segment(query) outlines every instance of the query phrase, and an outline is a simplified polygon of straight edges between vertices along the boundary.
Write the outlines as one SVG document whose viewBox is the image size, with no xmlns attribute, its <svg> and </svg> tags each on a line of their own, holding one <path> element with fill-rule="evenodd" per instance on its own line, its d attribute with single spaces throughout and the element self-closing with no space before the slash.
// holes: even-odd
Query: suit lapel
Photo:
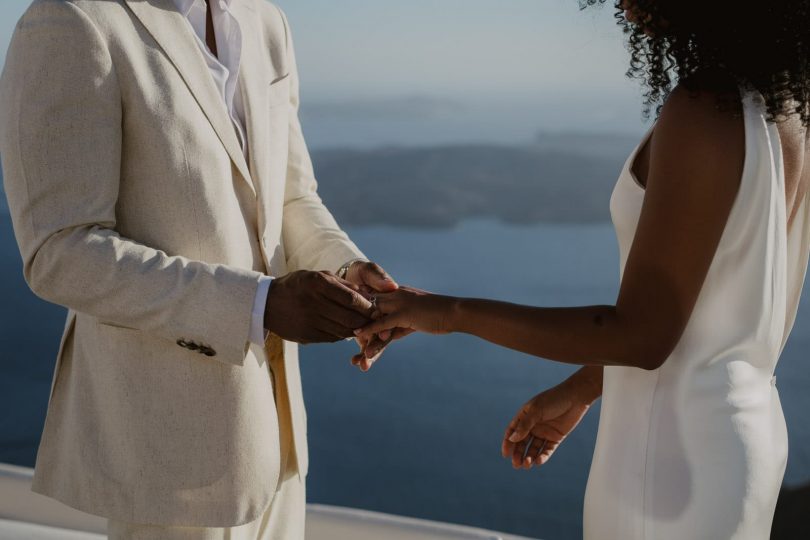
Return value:
<svg viewBox="0 0 810 540">
<path fill-rule="evenodd" d="M 266 85 L 264 81 L 261 60 L 258 54 L 261 46 L 255 27 L 256 14 L 245 10 L 246 6 L 244 2 L 232 2 L 231 7 L 231 12 L 238 22 L 242 37 L 241 59 L 237 89 L 241 94 L 245 117 L 245 128 L 248 141 L 248 155 L 250 171 L 252 175 L 255 190 L 260 193 L 258 163 L 258 152 L 262 151 L 261 145 L 265 137 L 264 125 L 260 120 L 266 120 L 266 116 L 260 113 L 265 107 L 265 93 Z"/>
<path fill-rule="evenodd" d="M 218 92 L 192 31 L 184 17 L 177 10 L 173 0 L 124 0 L 155 40 L 178 71 L 214 129 L 242 178 L 255 195 L 255 191 L 249 169 L 227 110 Z"/>
</svg>

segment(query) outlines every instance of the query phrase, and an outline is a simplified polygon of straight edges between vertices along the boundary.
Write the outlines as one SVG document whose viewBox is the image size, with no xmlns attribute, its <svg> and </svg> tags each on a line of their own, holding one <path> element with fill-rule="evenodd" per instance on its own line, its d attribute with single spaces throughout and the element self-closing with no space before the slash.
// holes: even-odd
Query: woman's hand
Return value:
<svg viewBox="0 0 810 540">
<path fill-rule="evenodd" d="M 504 458 L 511 458 L 513 467 L 528 469 L 545 464 L 564 440 L 578 425 L 595 400 L 593 387 L 581 384 L 576 375 L 561 384 L 537 395 L 525 404 L 510 423 L 505 433 L 502 445 L 502 454 Z"/>
<path fill-rule="evenodd" d="M 392 331 L 383 332 L 382 335 L 372 335 L 371 339 L 357 336 L 356 340 L 361 349 L 359 353 L 353 356 L 351 360 L 352 365 L 357 367 L 364 372 L 368 372 L 374 364 L 378 360 L 382 353 L 391 342 L 401 339 L 414 332 L 411 330 L 398 328 Z"/>
<path fill-rule="evenodd" d="M 452 331 L 452 318 L 458 299 L 451 297 L 438 295 L 414 288 L 404 286 L 393 292 L 376 295 L 376 302 L 377 318 L 366 326 L 355 332 L 359 339 L 370 339 L 374 334 L 384 335 L 388 332 L 405 331 L 417 331 L 434 334 L 444 334 Z"/>
</svg>

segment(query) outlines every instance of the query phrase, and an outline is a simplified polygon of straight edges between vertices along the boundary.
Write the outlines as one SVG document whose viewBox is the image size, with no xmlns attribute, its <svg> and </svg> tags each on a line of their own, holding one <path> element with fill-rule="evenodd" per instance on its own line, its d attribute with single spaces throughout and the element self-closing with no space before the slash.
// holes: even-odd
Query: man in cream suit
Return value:
<svg viewBox="0 0 810 540">
<path fill-rule="evenodd" d="M 373 314 L 367 293 L 397 288 L 383 270 L 369 262 L 340 229 L 317 195 L 315 178 L 298 119 L 299 82 L 288 24 L 281 10 L 263 0 L 35 0 L 17 24 L 0 83 L 0 144 L 7 195 L 28 284 L 40 298 L 68 307 L 32 489 L 84 511 L 108 517 L 110 538 L 303 538 L 307 462 L 306 423 L 296 344 L 346 339 Z M 365 346 L 371 357 L 383 347 L 380 341 Z"/>
</svg>

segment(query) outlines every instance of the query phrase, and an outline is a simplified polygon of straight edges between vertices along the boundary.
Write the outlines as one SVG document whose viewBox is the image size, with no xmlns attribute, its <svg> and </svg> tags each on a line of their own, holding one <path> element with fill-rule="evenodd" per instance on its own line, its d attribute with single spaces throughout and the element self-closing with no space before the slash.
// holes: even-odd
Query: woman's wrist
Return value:
<svg viewBox="0 0 810 540">
<path fill-rule="evenodd" d="M 451 296 L 445 296 L 444 299 L 446 304 L 445 315 L 443 318 L 442 330 L 446 333 L 461 332 L 466 332 L 462 326 L 465 319 L 463 314 L 465 302 L 465 299 Z"/>
<path fill-rule="evenodd" d="M 590 405 L 598 399 L 602 395 L 603 381 L 603 368 L 600 366 L 585 366 L 569 378 L 567 382 L 571 385 L 573 391 L 585 405 Z"/>
</svg>

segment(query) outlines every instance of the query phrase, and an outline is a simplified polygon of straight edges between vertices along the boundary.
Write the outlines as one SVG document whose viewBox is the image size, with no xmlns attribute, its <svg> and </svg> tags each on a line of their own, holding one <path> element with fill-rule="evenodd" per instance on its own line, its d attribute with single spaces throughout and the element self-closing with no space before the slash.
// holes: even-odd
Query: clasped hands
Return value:
<svg viewBox="0 0 810 540">
<path fill-rule="evenodd" d="M 298 271 L 274 280 L 270 288 L 265 315 L 265 327 L 284 339 L 304 344 L 338 341 L 354 337 L 362 350 L 352 358 L 352 364 L 367 372 L 382 354 L 389 343 L 416 331 L 434 334 L 443 334 L 465 330 L 464 300 L 452 297 L 433 294 L 416 288 L 400 286 L 379 266 L 371 262 L 359 261 L 350 266 L 344 280 L 329 272 Z M 514 467 L 527 469 L 544 464 L 573 429 L 577 426 L 595 398 L 578 374 L 560 385 L 535 396 L 521 408 L 510 423 L 503 437 L 502 446 L 503 457 L 510 459 Z"/>
<path fill-rule="evenodd" d="M 411 288 L 399 286 L 378 264 L 365 261 L 356 261 L 348 269 L 343 280 L 332 272 L 298 271 L 273 280 L 268 293 L 264 318 L 264 327 L 284 339 L 302 344 L 334 342 L 354 337 L 360 346 L 360 352 L 352 357 L 352 364 L 367 372 L 392 340 L 401 338 L 415 331 L 436 331 L 435 324 L 423 324 L 421 315 L 437 311 L 412 309 L 408 307 L 439 307 L 440 302 L 424 302 L 431 299 L 449 299 Z M 421 300 L 419 306 L 413 305 L 413 300 Z"/>
<path fill-rule="evenodd" d="M 396 282 L 376 263 L 356 260 L 348 269 L 343 280 L 332 272 L 318 271 L 297 271 L 273 280 L 268 293 L 264 317 L 264 327 L 284 339 L 302 344 L 337 342 L 349 338 L 355 338 L 362 350 L 351 359 L 353 364 L 367 371 L 379 357 L 392 339 L 403 336 L 406 332 L 394 331 L 384 332 L 366 337 L 357 336 L 356 331 L 370 323 L 378 313 L 374 306 L 375 295 L 394 292 L 399 288 Z"/>
</svg>

